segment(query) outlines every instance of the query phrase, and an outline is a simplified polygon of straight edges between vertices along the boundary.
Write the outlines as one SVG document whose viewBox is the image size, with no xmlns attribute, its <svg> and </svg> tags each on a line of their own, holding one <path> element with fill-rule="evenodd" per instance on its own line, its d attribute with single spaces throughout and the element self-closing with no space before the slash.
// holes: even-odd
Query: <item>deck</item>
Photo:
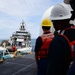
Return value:
<svg viewBox="0 0 75 75">
<path fill-rule="evenodd" d="M 25 55 L 15 58 L 6 60 L 2 63 L 0 63 L 0 75 L 36 75 L 37 70 L 35 61 L 34 57 L 34 53 L 32 54 Z"/>
</svg>

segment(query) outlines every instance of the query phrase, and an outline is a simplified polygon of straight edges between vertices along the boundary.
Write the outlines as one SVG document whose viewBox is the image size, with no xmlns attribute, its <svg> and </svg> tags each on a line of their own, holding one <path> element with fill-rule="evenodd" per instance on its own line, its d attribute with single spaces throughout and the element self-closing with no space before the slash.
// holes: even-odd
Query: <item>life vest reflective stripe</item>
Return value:
<svg viewBox="0 0 75 75">
<path fill-rule="evenodd" d="M 54 34 L 52 33 L 48 33 L 50 34 L 44 34 L 41 36 L 40 36 L 42 40 L 42 45 L 38 52 L 38 58 L 46 58 L 48 54 L 48 51 L 49 45 L 51 42 L 54 36 Z"/>
</svg>

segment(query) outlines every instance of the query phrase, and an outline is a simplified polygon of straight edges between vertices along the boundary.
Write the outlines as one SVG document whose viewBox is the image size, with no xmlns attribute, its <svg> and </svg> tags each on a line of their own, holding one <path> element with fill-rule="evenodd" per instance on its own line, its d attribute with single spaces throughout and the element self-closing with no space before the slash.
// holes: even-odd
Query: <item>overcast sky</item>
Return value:
<svg viewBox="0 0 75 75">
<path fill-rule="evenodd" d="M 22 21 L 23 19 L 26 24 L 27 32 L 28 30 L 31 34 L 31 38 L 37 38 L 39 35 L 40 26 L 41 22 L 41 19 L 45 11 L 52 6 L 56 4 L 61 3 L 64 1 L 62 0 L 0 0 L 0 39 L 9 39 L 9 38 L 12 34 L 14 32 L 17 30 L 19 30 L 20 26 L 20 24 Z"/>
</svg>

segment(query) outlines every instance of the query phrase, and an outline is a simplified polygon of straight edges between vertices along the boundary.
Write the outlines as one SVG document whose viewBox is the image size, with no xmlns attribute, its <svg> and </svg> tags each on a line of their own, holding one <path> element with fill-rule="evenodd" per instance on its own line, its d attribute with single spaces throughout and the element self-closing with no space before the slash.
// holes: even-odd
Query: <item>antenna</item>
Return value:
<svg viewBox="0 0 75 75">
<path fill-rule="evenodd" d="M 21 24 L 20 29 L 21 31 L 25 31 L 27 29 L 25 27 L 26 25 L 23 19 L 22 22 L 19 24 Z"/>
</svg>

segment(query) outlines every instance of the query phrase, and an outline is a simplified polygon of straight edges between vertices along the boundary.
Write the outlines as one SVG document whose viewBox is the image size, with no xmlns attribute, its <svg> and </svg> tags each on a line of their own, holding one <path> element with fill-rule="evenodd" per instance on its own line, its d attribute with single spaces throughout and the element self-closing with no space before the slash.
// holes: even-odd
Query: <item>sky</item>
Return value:
<svg viewBox="0 0 75 75">
<path fill-rule="evenodd" d="M 17 31 L 17 29 L 18 31 L 20 27 L 20 23 L 21 23 L 23 19 L 24 21 L 25 22 L 27 31 L 29 31 L 31 33 L 31 37 L 32 39 L 36 39 L 39 35 L 40 27 L 41 23 L 41 19 L 45 11 L 52 6 L 56 4 L 61 3 L 64 1 L 62 0 L 0 0 L 0 39 L 9 39 L 13 32 Z"/>
</svg>

